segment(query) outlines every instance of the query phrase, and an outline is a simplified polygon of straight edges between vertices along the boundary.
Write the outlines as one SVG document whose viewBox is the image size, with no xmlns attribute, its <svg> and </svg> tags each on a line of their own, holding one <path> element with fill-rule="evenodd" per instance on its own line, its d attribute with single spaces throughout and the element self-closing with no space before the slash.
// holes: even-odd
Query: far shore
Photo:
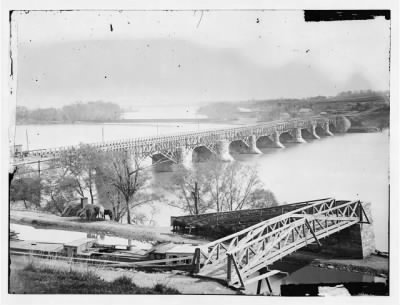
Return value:
<svg viewBox="0 0 400 305">
<path fill-rule="evenodd" d="M 22 125 L 51 125 L 74 124 L 91 124 L 95 125 L 100 124 L 123 124 L 146 123 L 202 123 L 225 124 L 239 124 L 233 120 L 218 120 L 214 119 L 202 118 L 198 119 L 194 118 L 151 118 L 149 119 L 125 119 L 102 121 L 24 121 L 16 123 L 17 126 Z"/>
</svg>

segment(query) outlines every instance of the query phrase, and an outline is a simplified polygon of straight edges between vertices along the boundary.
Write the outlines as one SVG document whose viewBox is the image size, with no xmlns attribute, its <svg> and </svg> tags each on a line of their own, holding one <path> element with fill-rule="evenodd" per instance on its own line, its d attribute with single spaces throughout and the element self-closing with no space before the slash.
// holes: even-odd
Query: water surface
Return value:
<svg viewBox="0 0 400 305">
<path fill-rule="evenodd" d="M 286 149 L 262 149 L 263 154 L 259 155 L 240 154 L 233 157 L 238 161 L 256 167 L 261 179 L 267 188 L 274 192 L 280 204 L 330 197 L 338 199 L 359 200 L 372 203 L 372 209 L 377 248 L 384 251 L 388 250 L 389 182 L 389 139 L 387 131 L 382 133 L 347 134 L 324 138 L 304 144 L 287 144 Z M 167 123 L 169 124 L 82 124 L 58 125 L 33 125 L 17 126 L 17 143 L 24 143 L 26 129 L 29 136 L 29 145 L 31 149 L 98 141 L 102 139 L 102 129 L 104 128 L 105 140 L 112 140 L 160 134 L 166 134 L 179 131 L 189 131 L 228 127 L 230 125 L 212 124 Z M 170 216 L 183 214 L 179 209 L 160 204 L 158 213 L 153 220 L 160 226 L 169 226 Z M 157 173 L 157 179 L 168 182 L 172 173 Z"/>
</svg>

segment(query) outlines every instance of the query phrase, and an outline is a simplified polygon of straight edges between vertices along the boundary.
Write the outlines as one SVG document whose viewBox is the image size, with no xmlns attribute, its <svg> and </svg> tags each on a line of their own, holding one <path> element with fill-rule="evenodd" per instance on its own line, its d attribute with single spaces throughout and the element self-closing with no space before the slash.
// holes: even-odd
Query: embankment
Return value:
<svg viewBox="0 0 400 305">
<path fill-rule="evenodd" d="M 169 227 L 152 227 L 117 223 L 112 221 L 105 220 L 91 221 L 82 220 L 78 217 L 62 217 L 51 214 L 30 211 L 10 210 L 10 222 L 12 223 L 29 225 L 35 227 L 42 228 L 77 231 L 91 233 L 102 233 L 115 236 L 145 241 L 167 242 L 184 243 L 201 244 L 207 242 L 207 240 L 189 235 L 178 235 L 171 232 Z"/>
</svg>

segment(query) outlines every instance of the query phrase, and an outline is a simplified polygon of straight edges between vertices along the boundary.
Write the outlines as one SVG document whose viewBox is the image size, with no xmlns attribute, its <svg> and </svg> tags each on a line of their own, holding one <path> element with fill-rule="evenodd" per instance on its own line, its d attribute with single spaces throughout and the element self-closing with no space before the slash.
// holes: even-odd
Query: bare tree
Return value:
<svg viewBox="0 0 400 305">
<path fill-rule="evenodd" d="M 260 180 L 255 169 L 238 162 L 227 163 L 213 162 L 205 166 L 202 170 L 209 174 L 208 184 L 207 182 L 206 186 L 211 196 L 209 200 L 215 203 L 216 212 L 225 211 L 231 211 L 240 210 L 246 208 L 251 208 L 262 203 L 258 202 L 264 200 L 266 201 L 265 207 L 276 204 L 276 200 L 272 202 L 271 198 L 266 199 L 261 194 L 272 193 L 264 189 L 264 186 Z"/>
<path fill-rule="evenodd" d="M 81 144 L 78 148 L 75 148 L 71 150 L 62 152 L 58 161 L 59 166 L 64 169 L 65 173 L 64 174 L 74 179 L 75 190 L 81 197 L 85 197 L 85 191 L 89 191 L 90 196 L 92 205 L 94 202 L 94 192 L 95 178 L 96 170 L 101 162 L 102 154 L 90 145 Z"/>
<path fill-rule="evenodd" d="M 255 169 L 238 162 L 229 163 L 215 162 L 210 162 L 199 165 L 196 169 L 189 170 L 187 169 L 181 169 L 174 174 L 171 185 L 164 187 L 168 191 L 173 192 L 176 198 L 169 201 L 169 205 L 177 207 L 191 214 L 195 214 L 193 193 L 194 189 L 194 182 L 198 182 L 200 190 L 199 214 L 209 211 L 221 212 L 226 211 L 233 211 L 248 208 L 253 208 L 268 207 L 277 205 L 276 199 L 273 193 L 265 188 L 259 178 Z"/>
<path fill-rule="evenodd" d="M 72 177 L 67 175 L 65 170 L 59 168 L 55 169 L 46 170 L 42 175 L 43 192 L 43 196 L 47 203 L 44 209 L 57 214 L 62 214 L 65 208 L 66 204 L 74 199 L 76 183 L 75 179 Z"/>
<path fill-rule="evenodd" d="M 173 174 L 171 178 L 171 183 L 163 185 L 164 190 L 173 195 L 174 198 L 170 198 L 167 202 L 169 205 L 179 208 L 192 215 L 203 213 L 212 208 L 210 205 L 210 201 L 204 199 L 208 196 L 206 184 L 207 184 L 205 172 L 194 169 L 188 169 L 182 166 L 178 168 Z M 197 183 L 199 187 L 198 192 L 198 196 L 197 209 L 195 205 L 195 184 Z"/>
<path fill-rule="evenodd" d="M 147 170 L 146 170 L 141 166 L 139 158 L 132 156 L 125 152 L 111 152 L 106 154 L 102 164 L 97 169 L 98 173 L 102 175 L 103 185 L 108 185 L 106 192 L 113 205 L 116 219 L 120 220 L 126 213 L 128 225 L 132 220 L 131 213 L 132 210 L 142 205 L 151 204 L 155 201 L 160 199 L 162 197 L 149 191 L 150 181 L 150 176 Z"/>
</svg>

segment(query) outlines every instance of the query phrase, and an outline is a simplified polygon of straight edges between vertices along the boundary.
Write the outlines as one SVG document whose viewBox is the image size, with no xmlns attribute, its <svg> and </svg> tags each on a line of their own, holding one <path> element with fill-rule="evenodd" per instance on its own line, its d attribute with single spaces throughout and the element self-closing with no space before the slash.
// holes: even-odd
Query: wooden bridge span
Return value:
<svg viewBox="0 0 400 305">
<path fill-rule="evenodd" d="M 269 209 L 247 210 L 252 212 L 241 211 L 241 213 L 231 212 L 225 213 L 220 219 L 220 223 L 224 225 L 234 222 L 242 221 L 249 226 L 241 231 L 234 233 L 197 248 L 194 254 L 193 263 L 198 276 L 216 279 L 236 288 L 243 289 L 250 284 L 264 279 L 268 282 L 269 277 L 282 271 L 269 269 L 272 264 L 282 258 L 314 242 L 320 246 L 320 240 L 331 235 L 357 224 L 370 224 L 370 220 L 365 211 L 361 201 L 338 201 L 332 198 L 318 200 L 293 204 Z M 216 222 L 216 214 L 205 214 L 193 218 L 177 217 L 171 221 L 181 220 L 194 225 Z M 261 218 L 267 218 L 253 225 L 251 223 Z M 284 213 L 277 216 L 278 209 Z M 227 221 L 230 214 L 233 218 Z"/>
</svg>

